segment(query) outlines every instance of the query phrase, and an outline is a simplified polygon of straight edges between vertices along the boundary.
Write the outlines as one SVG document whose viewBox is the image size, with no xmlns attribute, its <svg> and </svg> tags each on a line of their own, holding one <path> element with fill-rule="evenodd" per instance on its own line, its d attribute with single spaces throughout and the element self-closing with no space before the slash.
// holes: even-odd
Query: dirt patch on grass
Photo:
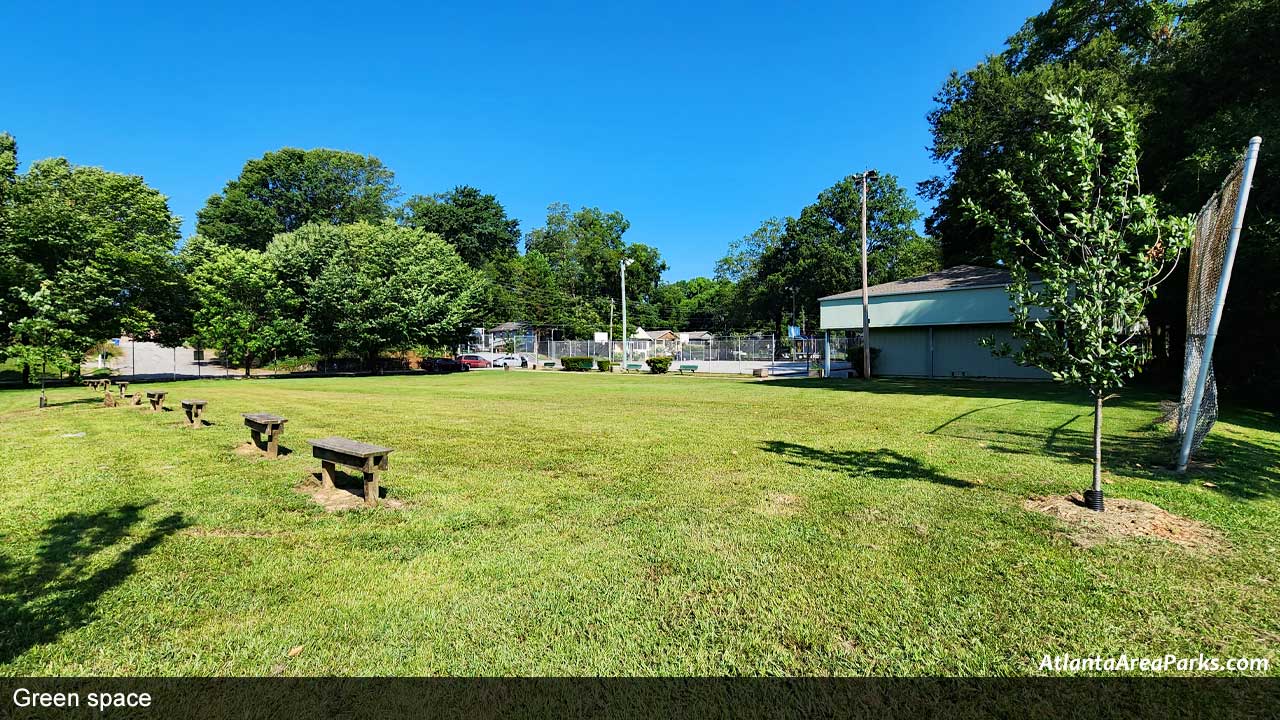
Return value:
<svg viewBox="0 0 1280 720">
<path fill-rule="evenodd" d="M 249 538 L 258 539 L 276 537 L 283 533 L 268 531 L 236 530 L 220 528 L 212 528 L 192 527 L 184 530 L 184 534 L 195 537 L 228 538 Z"/>
<path fill-rule="evenodd" d="M 362 483 L 350 484 L 343 482 L 332 488 L 322 487 L 318 473 L 308 473 L 304 482 L 295 488 L 296 491 L 308 496 L 313 501 L 322 506 L 326 511 L 333 512 L 366 508 Z M 395 509 L 403 507 L 403 502 L 382 496 L 377 507 Z"/>
<path fill-rule="evenodd" d="M 757 510 L 763 514 L 775 516 L 790 516 L 798 513 L 802 505 L 802 500 L 798 496 L 784 493 L 769 493 Z"/>
<path fill-rule="evenodd" d="M 1073 543 L 1082 547 L 1090 547 L 1117 538 L 1155 538 L 1168 541 L 1189 549 L 1215 550 L 1221 548 L 1223 543 L 1219 535 L 1203 523 L 1176 515 L 1148 502 L 1122 498 L 1107 498 L 1104 512 L 1095 512 L 1086 508 L 1082 495 L 1074 493 L 1067 496 L 1043 496 L 1031 498 L 1024 503 L 1024 508 L 1052 516 L 1068 525 L 1070 529 L 1068 535 Z"/>
</svg>

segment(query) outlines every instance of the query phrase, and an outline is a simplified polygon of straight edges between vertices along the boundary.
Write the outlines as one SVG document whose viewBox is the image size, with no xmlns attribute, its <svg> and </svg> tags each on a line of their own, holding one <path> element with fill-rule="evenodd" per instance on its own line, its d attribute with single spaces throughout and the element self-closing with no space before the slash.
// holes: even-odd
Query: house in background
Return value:
<svg viewBox="0 0 1280 720">
<path fill-rule="evenodd" d="M 1017 347 L 1011 331 L 1012 320 L 1006 288 L 1010 281 L 1009 273 L 1002 269 L 963 265 L 908 279 L 872 286 L 867 289 L 871 347 L 880 351 L 873 368 L 873 375 L 937 378 L 997 378 L 1046 380 L 1051 376 L 1038 368 L 1020 366 L 1008 358 L 996 357 L 978 341 L 992 335 L 998 343 L 1005 342 Z M 862 330 L 862 310 L 861 289 L 820 298 L 820 329 L 829 332 Z"/>
</svg>

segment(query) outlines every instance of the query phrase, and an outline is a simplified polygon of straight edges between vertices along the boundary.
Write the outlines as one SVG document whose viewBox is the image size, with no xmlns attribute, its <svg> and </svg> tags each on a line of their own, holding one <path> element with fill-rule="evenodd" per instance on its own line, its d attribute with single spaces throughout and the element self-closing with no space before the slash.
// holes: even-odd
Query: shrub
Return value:
<svg viewBox="0 0 1280 720">
<path fill-rule="evenodd" d="M 601 372 L 610 372 L 611 370 L 612 364 L 611 360 L 606 359 L 596 360 L 597 369 Z"/>
<path fill-rule="evenodd" d="M 652 374 L 663 374 L 668 372 L 672 361 L 672 357 L 662 356 L 648 358 L 645 362 L 649 367 Z"/>
<path fill-rule="evenodd" d="M 559 360 L 564 369 L 568 371 L 590 371 L 595 363 L 594 359 L 590 357 L 575 356 L 577 357 L 563 357 Z"/>
<path fill-rule="evenodd" d="M 267 369 L 281 373 L 289 373 L 315 371 L 319 364 L 319 357 L 314 355 L 307 356 L 293 357 L 294 356 L 280 358 L 264 366 Z"/>
</svg>

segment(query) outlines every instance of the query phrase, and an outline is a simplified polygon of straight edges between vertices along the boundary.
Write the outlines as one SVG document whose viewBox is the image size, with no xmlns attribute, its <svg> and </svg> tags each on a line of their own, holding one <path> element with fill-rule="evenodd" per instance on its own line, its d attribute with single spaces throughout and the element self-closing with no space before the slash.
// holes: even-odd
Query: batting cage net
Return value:
<svg viewBox="0 0 1280 720">
<path fill-rule="evenodd" d="M 1179 447 L 1188 432 L 1193 433 L 1191 451 L 1196 452 L 1218 417 L 1216 385 L 1211 363 L 1194 429 L 1187 427 L 1198 374 L 1203 363 L 1212 361 L 1205 357 L 1205 343 L 1215 300 L 1222 277 L 1224 258 L 1228 244 L 1233 216 L 1241 190 L 1244 165 L 1243 157 L 1230 172 L 1218 190 L 1203 206 L 1196 219 L 1196 231 L 1190 254 L 1185 355 L 1181 397 L 1176 414 Z"/>
</svg>

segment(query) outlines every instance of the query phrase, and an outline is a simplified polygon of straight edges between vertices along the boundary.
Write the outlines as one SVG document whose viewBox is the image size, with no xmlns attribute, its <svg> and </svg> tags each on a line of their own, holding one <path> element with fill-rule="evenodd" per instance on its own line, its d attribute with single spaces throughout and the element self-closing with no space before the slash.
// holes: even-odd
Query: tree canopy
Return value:
<svg viewBox="0 0 1280 720">
<path fill-rule="evenodd" d="M 343 224 L 364 221 L 379 221 L 392 215 L 392 204 L 399 192 L 394 183 L 394 175 L 378 158 L 339 150 L 283 148 L 247 162 L 237 178 L 228 182 L 221 193 L 211 196 L 197 215 L 197 233 L 222 244 L 251 249 L 263 250 L 275 234 L 295 230 L 309 223 Z"/>
<path fill-rule="evenodd" d="M 428 196 L 416 195 L 407 200 L 399 213 L 400 221 L 405 225 L 436 234 L 452 245 L 465 262 L 473 268 L 480 268 L 496 260 L 510 259 L 518 253 L 520 237 L 519 221 L 508 217 L 504 208 L 494 195 L 486 194 L 471 186 L 459 186 L 449 191 Z"/>
<path fill-rule="evenodd" d="M 77 359 L 96 344 L 130 330 L 153 329 L 157 317 L 173 305 L 179 276 L 174 251 L 179 236 L 178 221 L 169 211 L 167 199 L 136 176 L 122 175 L 91 167 L 74 166 L 63 158 L 34 162 L 26 173 L 16 174 L 16 147 L 11 138 L 5 135 L 0 144 L 0 250 L 5 268 L 0 272 L 0 305 L 5 353 L 16 356 L 40 337 L 57 338 L 65 351 Z"/>
</svg>

